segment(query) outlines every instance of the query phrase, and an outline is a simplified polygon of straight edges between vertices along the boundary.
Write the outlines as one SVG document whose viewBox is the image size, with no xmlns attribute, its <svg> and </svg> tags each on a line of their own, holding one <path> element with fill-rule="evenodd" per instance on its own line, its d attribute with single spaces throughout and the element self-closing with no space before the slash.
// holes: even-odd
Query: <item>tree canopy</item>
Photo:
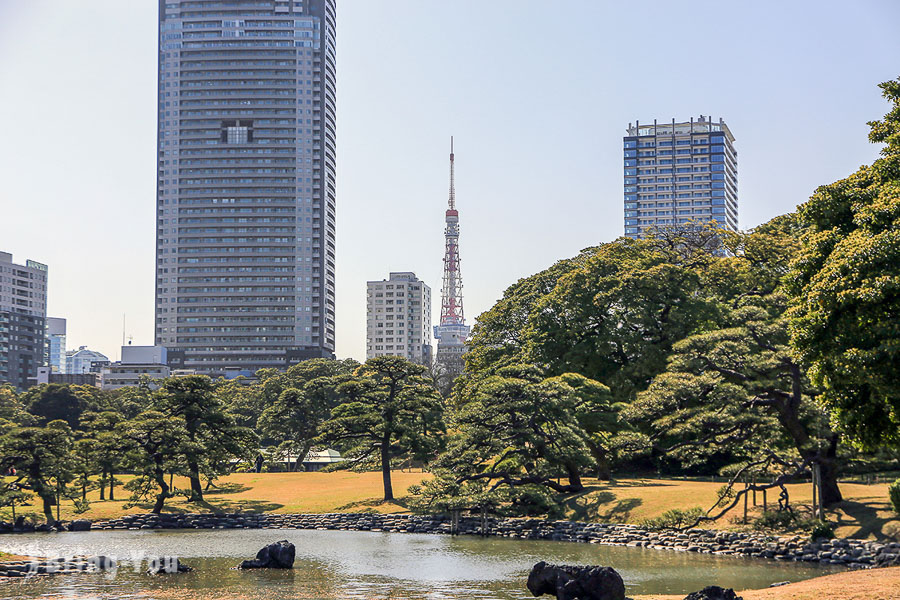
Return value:
<svg viewBox="0 0 900 600">
<path fill-rule="evenodd" d="M 791 288 L 792 295 L 791 326 L 792 341 L 803 361 L 810 366 L 810 376 L 822 392 L 820 400 L 830 411 L 837 427 L 859 445 L 870 449 L 884 443 L 900 447 L 900 78 L 880 85 L 892 108 L 882 120 L 871 122 L 870 141 L 885 144 L 879 159 L 845 179 L 819 188 L 797 211 L 806 229 L 800 254 L 794 266 Z"/>
</svg>

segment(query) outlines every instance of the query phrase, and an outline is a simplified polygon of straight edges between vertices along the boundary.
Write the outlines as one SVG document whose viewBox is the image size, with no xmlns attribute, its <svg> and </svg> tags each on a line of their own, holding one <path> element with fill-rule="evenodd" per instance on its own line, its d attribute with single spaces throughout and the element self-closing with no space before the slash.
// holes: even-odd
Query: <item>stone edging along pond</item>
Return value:
<svg viewBox="0 0 900 600">
<path fill-rule="evenodd" d="M 485 523 L 485 535 L 519 539 L 566 541 L 723 555 L 752 557 L 788 561 L 843 565 L 853 568 L 865 568 L 900 565 L 900 543 L 885 543 L 853 539 L 822 540 L 812 543 L 802 536 L 780 537 L 757 533 L 718 531 L 702 529 L 651 531 L 633 525 L 590 523 L 534 519 L 489 517 Z M 362 513 L 290 514 L 266 514 L 248 513 L 208 514 L 134 514 L 104 521 L 77 521 L 70 525 L 70 530 L 220 529 L 294 529 L 372 531 L 443 534 L 451 534 L 451 518 L 446 516 Z M 482 523 L 479 517 L 459 517 L 458 533 L 464 535 L 482 535 Z"/>
</svg>

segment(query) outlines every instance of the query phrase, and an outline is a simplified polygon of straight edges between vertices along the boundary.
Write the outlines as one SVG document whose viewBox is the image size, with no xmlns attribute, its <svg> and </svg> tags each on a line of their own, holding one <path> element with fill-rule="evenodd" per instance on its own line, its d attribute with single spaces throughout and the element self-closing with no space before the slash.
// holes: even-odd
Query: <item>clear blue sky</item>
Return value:
<svg viewBox="0 0 900 600">
<path fill-rule="evenodd" d="M 628 122 L 707 115 L 725 118 L 735 135 L 739 159 L 739 210 L 742 229 L 793 209 L 819 185 L 843 177 L 877 156 L 877 148 L 867 143 L 867 121 L 881 117 L 888 108 L 875 84 L 900 75 L 900 3 L 893 0 L 706 2 L 563 0 L 338 0 L 338 356 L 365 357 L 365 280 L 385 278 L 389 271 L 414 270 L 439 296 L 449 137 L 455 135 L 462 264 L 468 320 L 490 307 L 509 284 L 589 245 L 612 240 L 623 232 L 621 140 Z M 86 345 L 118 358 L 123 314 L 135 344 L 152 344 L 155 180 L 156 0 L 0 0 L 0 250 L 49 264 L 49 313 L 69 319 L 69 346 Z"/>
</svg>

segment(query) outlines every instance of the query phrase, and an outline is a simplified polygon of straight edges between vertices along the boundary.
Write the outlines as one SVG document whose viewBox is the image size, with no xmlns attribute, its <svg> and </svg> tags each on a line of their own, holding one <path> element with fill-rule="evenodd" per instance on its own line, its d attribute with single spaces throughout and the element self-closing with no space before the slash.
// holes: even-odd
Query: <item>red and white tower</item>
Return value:
<svg viewBox="0 0 900 600">
<path fill-rule="evenodd" d="M 434 327 L 434 334 L 438 341 L 436 356 L 436 361 L 443 371 L 454 376 L 462 373 L 463 367 L 462 355 L 465 351 L 465 344 L 470 332 L 470 327 L 465 324 L 459 249 L 459 214 L 456 208 L 453 139 L 451 136 L 449 201 L 445 216 L 445 253 L 443 261 L 443 282 L 442 287 L 440 324 Z"/>
</svg>

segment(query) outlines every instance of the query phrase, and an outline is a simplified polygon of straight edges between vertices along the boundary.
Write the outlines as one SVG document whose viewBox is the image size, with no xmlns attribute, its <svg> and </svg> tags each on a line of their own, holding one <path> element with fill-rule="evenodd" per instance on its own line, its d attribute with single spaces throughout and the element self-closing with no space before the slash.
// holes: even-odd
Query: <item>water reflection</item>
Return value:
<svg viewBox="0 0 900 600">
<path fill-rule="evenodd" d="M 629 594 L 654 593 L 687 593 L 711 584 L 741 589 L 763 587 L 777 581 L 798 581 L 838 570 L 832 567 L 651 550 L 559 542 L 365 532 L 285 530 L 117 531 L 6 536 L 0 539 L 0 549 L 12 553 L 44 556 L 105 555 L 118 559 L 120 567 L 114 573 L 37 577 L 0 583 L 0 598 L 112 598 L 201 600 L 313 598 L 319 600 L 350 598 L 371 599 L 522 599 L 530 597 L 523 585 L 530 566 L 539 561 L 575 564 L 599 564 L 613 566 L 622 574 Z M 285 538 L 296 545 L 297 557 L 294 570 L 237 571 L 232 569 L 241 559 L 250 558 L 265 544 Z M 169 555 L 177 556 L 196 570 L 192 573 L 151 577 L 143 574 L 148 559 Z"/>
</svg>

